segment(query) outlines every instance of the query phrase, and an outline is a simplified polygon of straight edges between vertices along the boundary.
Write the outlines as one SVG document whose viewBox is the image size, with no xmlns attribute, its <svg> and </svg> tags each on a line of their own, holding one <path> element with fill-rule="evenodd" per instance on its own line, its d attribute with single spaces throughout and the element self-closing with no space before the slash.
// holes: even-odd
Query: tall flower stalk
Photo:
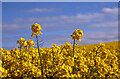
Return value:
<svg viewBox="0 0 120 79">
<path fill-rule="evenodd" d="M 36 23 L 34 24 L 33 24 L 31 28 L 33 32 L 31 36 L 33 38 L 35 34 L 36 36 L 37 42 L 37 46 L 39 55 L 41 68 L 42 74 L 42 78 L 43 76 L 43 69 L 41 59 L 40 51 L 39 50 L 39 46 L 38 35 L 43 33 L 39 30 L 42 30 L 41 26 L 37 23 Z"/>
<path fill-rule="evenodd" d="M 80 43 L 81 41 L 82 36 L 83 38 L 83 31 L 78 29 L 74 29 L 76 30 L 71 34 L 73 35 L 70 35 L 74 41 L 73 44 L 73 59 L 74 61 L 74 55 L 75 51 L 74 53 L 75 45 L 75 39 L 77 39 Z M 73 70 L 73 74 L 75 74 L 75 63 L 73 60 L 74 63 Z"/>
<path fill-rule="evenodd" d="M 41 60 L 40 56 L 41 57 L 40 53 L 39 48 L 38 36 L 36 35 L 37 42 L 37 46 L 39 55 L 41 67 L 42 75 L 43 77 L 43 69 Z"/>
<path fill-rule="evenodd" d="M 75 40 L 74 38 L 73 47 L 73 60 L 74 58 L 74 54 L 75 44 Z M 73 70 L 73 74 L 75 74 L 75 64 L 74 62 Z"/>
</svg>

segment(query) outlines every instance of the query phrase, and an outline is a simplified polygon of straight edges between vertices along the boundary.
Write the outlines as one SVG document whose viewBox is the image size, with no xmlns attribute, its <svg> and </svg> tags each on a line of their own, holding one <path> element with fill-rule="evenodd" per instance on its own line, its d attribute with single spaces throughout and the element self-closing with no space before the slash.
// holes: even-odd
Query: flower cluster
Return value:
<svg viewBox="0 0 120 79">
<path fill-rule="evenodd" d="M 77 39 L 80 43 L 81 41 L 82 36 L 83 38 L 83 31 L 78 29 L 74 29 L 76 30 L 71 34 L 73 35 L 69 35 L 73 38 L 71 39 Z"/>
<path fill-rule="evenodd" d="M 32 34 L 31 36 L 33 39 L 34 35 L 38 35 L 43 33 L 39 30 L 42 30 L 41 26 L 37 23 L 36 23 L 32 25 L 32 29 L 31 27 L 33 33 Z"/>
<path fill-rule="evenodd" d="M 55 44 L 54 43 L 52 48 L 40 48 L 39 51 L 40 49 L 41 60 L 42 64 L 40 64 L 39 53 L 38 55 L 37 49 L 34 48 L 26 49 L 23 48 L 22 50 L 21 53 L 23 54 L 17 54 L 21 52 L 19 51 L 16 47 L 14 49 L 10 50 L 1 49 L 2 53 L 2 77 L 21 77 L 21 76 L 30 78 L 35 77 L 42 77 L 41 66 L 43 66 L 43 70 L 44 76 L 45 78 L 47 73 L 47 76 L 51 76 L 55 73 L 54 77 L 81 77 L 81 78 L 85 76 L 85 77 L 90 78 L 97 78 L 106 77 L 110 79 L 111 78 L 120 78 L 120 68 L 119 70 L 120 65 L 119 62 L 120 62 L 119 58 L 119 54 L 120 50 L 117 45 L 113 44 L 116 46 L 114 47 L 110 47 L 113 45 L 109 43 L 108 45 L 102 43 L 92 46 L 94 45 L 89 45 L 83 46 L 79 45 L 75 46 L 74 55 L 75 59 L 73 59 L 72 54 L 73 54 L 72 49 L 73 49 L 70 43 L 68 42 L 65 43 L 65 44 L 61 46 L 58 46 Z M 72 69 L 75 64 L 75 74 L 72 73 Z M 52 63 L 54 61 L 54 66 Z M 92 49 L 96 48 L 95 49 L 95 50 Z M 96 54 L 97 51 L 97 56 Z M 53 58 L 54 56 L 54 59 Z"/>
<path fill-rule="evenodd" d="M 30 47 L 34 47 L 35 43 L 34 44 L 33 40 L 29 39 L 27 42 L 24 38 L 19 38 L 21 39 L 16 42 L 19 43 L 20 47 L 26 47 L 26 48 Z M 15 48 L 16 50 L 18 49 L 16 48 Z"/>
<path fill-rule="evenodd" d="M 27 45 L 27 41 L 23 38 L 19 38 L 21 39 L 17 41 L 17 45 L 18 44 L 18 42 L 21 47 L 23 46 L 26 46 Z"/>
</svg>

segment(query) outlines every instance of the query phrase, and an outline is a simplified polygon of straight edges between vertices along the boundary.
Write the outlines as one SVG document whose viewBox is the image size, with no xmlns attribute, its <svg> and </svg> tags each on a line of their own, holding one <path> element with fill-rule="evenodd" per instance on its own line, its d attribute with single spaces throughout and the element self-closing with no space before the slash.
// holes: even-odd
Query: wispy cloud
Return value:
<svg viewBox="0 0 120 79">
<path fill-rule="evenodd" d="M 80 23 L 86 23 L 90 22 L 94 20 L 97 21 L 99 21 L 101 19 L 102 20 L 104 18 L 105 14 L 101 13 L 96 13 L 82 14 L 79 13 L 73 16 L 63 15 L 57 16 L 47 17 L 49 16 L 43 17 L 36 17 L 38 18 L 33 17 L 25 19 L 21 19 L 21 21 L 43 21 L 41 22 L 45 21 L 49 22 L 47 21 L 51 22 L 54 21 L 68 23 L 72 23 L 70 22 L 75 23 L 73 22 Z M 20 20 L 19 18 L 18 20 Z M 98 18 L 99 18 L 99 19 L 98 20 Z M 16 20 L 17 22 L 17 19 Z M 97 20 L 95 20 L 95 19 L 96 19 Z"/>
<path fill-rule="evenodd" d="M 3 25 L 2 29 L 7 31 L 10 30 L 8 31 L 13 30 L 11 31 L 18 29 L 29 29 L 29 26 L 31 26 L 31 24 L 25 24 L 15 23 L 12 23 L 8 24 L 3 24 Z"/>
<path fill-rule="evenodd" d="M 107 22 L 94 24 L 89 25 L 88 27 L 92 28 L 99 27 L 118 27 L 118 21 L 113 21 L 111 22 Z"/>
<path fill-rule="evenodd" d="M 14 23 L 10 23 L 12 24 L 3 24 L 3 29 L 8 30 L 6 29 L 13 30 L 21 28 L 21 25 Z M 9 29 L 9 27 L 10 27 L 10 28 Z"/>
<path fill-rule="evenodd" d="M 103 8 L 102 11 L 106 13 L 115 14 L 119 13 L 118 12 L 118 8 Z"/>
<path fill-rule="evenodd" d="M 83 14 L 78 13 L 78 14 L 70 16 L 66 15 L 54 16 L 38 17 L 22 18 L 18 18 L 14 19 L 14 23 L 8 24 L 3 24 L 3 28 L 7 30 L 7 29 L 9 30 L 22 28 L 26 28 L 32 25 L 31 23 L 37 22 L 41 24 L 47 31 L 51 31 L 52 28 L 52 31 L 55 30 L 63 28 L 65 29 L 66 27 L 68 30 L 68 27 L 71 28 L 78 26 L 81 26 L 81 28 L 86 28 L 83 26 L 87 26 L 91 28 L 106 27 L 116 27 L 118 26 L 117 17 L 117 8 L 104 8 L 100 11 L 102 12 L 97 13 L 93 13 Z M 49 10 L 51 11 L 50 9 L 45 9 L 47 10 L 42 10 L 45 11 Z M 110 14 L 110 12 L 112 13 L 114 14 Z M 31 12 L 33 11 L 34 12 L 32 9 Z M 9 26 L 10 28 L 7 27 Z M 40 11 L 42 11 L 41 9 Z"/>
<path fill-rule="evenodd" d="M 97 31 L 86 33 L 84 33 L 83 37 L 81 42 L 76 41 L 77 43 L 85 45 L 83 44 L 93 44 L 103 42 L 111 41 L 116 40 L 114 41 L 118 40 L 118 31 L 117 30 L 107 31 L 108 32 L 104 31 L 100 31 L 96 30 Z M 58 45 L 63 44 L 66 42 L 71 42 L 72 44 L 73 41 L 71 37 L 69 36 L 71 35 L 63 35 L 65 36 L 59 35 L 54 35 L 56 34 L 52 35 L 48 35 L 45 39 L 47 39 L 45 41 L 51 45 L 53 44 L 51 43 L 54 43 Z M 47 40 L 48 39 L 50 40 Z"/>
<path fill-rule="evenodd" d="M 96 40 L 107 41 L 114 40 L 118 40 L 118 30 L 114 30 L 110 31 L 111 30 L 107 31 L 98 31 L 96 30 L 95 32 L 87 33 L 86 35 L 86 39 L 91 40 Z"/>
<path fill-rule="evenodd" d="M 69 26 L 70 27 L 76 24 L 77 25 L 83 25 L 88 23 L 95 22 L 103 21 L 104 20 L 104 16 L 106 15 L 99 13 L 84 14 L 80 14 L 79 12 L 79 14 L 72 16 L 65 15 L 57 16 L 47 17 L 49 16 L 43 17 L 36 17 L 38 18 L 34 17 L 28 18 L 27 19 L 23 18 L 19 18 L 14 20 L 16 24 L 17 23 L 18 25 L 18 21 L 20 23 L 32 23 L 37 22 L 42 24 L 42 26 L 44 26 L 48 28 L 60 26 L 65 28 Z"/>
<path fill-rule="evenodd" d="M 53 12 L 58 11 L 58 9 L 54 9 L 42 8 L 33 8 L 35 9 L 28 10 L 25 12 L 32 13 L 38 13 L 49 12 Z"/>
</svg>

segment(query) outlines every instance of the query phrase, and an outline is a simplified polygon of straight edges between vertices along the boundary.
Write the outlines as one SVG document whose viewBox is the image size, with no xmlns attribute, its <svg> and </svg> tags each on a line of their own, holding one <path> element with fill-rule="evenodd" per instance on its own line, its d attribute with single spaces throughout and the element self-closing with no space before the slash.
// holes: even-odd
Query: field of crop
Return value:
<svg viewBox="0 0 120 79">
<path fill-rule="evenodd" d="M 32 28 L 33 33 L 31 36 L 34 37 L 36 34 L 37 44 L 38 48 L 34 48 L 35 43 L 31 40 L 26 41 L 24 38 L 20 38 L 20 40 L 16 42 L 20 45 L 20 47 L 16 47 L 11 50 L 6 50 L 5 48 L 1 48 L 2 54 L 2 76 L 3 78 L 7 77 L 17 77 L 21 78 L 25 77 L 29 79 L 35 77 L 54 78 L 66 77 L 69 78 L 87 78 L 85 79 L 92 78 L 101 78 L 106 77 L 104 78 L 112 79 L 114 78 L 119 79 L 120 77 L 120 49 L 118 46 L 118 45 L 120 41 L 116 41 L 112 42 L 95 44 L 87 45 L 77 45 L 79 44 L 75 43 L 75 39 L 81 41 L 82 36 L 77 35 L 75 30 L 71 36 L 73 40 L 74 40 L 73 45 L 69 42 L 67 42 L 58 46 L 56 44 L 52 44 L 52 47 L 50 48 L 39 48 L 38 41 L 37 33 L 39 33 L 35 31 L 37 30 L 33 30 L 34 28 L 35 27 Z M 35 28 L 39 28 L 42 30 L 42 28 L 36 26 Z M 81 30 L 80 33 L 77 33 L 83 35 Z M 38 32 L 41 34 L 42 34 L 40 31 Z M 75 37 L 74 35 L 75 33 Z"/>
</svg>

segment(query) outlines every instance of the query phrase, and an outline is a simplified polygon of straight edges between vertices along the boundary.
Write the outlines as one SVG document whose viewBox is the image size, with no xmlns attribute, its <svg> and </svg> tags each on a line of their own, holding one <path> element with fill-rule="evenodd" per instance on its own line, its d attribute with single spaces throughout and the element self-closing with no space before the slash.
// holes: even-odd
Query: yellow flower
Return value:
<svg viewBox="0 0 120 79">
<path fill-rule="evenodd" d="M 14 48 L 16 52 L 18 49 L 16 46 L 15 48 Z"/>
<path fill-rule="evenodd" d="M 65 42 L 64 46 L 66 49 L 71 47 L 71 43 L 69 42 Z"/>
<path fill-rule="evenodd" d="M 42 30 L 42 28 L 38 23 L 34 23 L 36 24 L 33 24 L 31 29 L 32 29 L 33 32 L 31 36 L 33 39 L 34 35 L 38 35 L 43 33 L 39 30 Z"/>
<path fill-rule="evenodd" d="M 79 39 L 79 42 L 81 42 L 81 39 Z"/>
<path fill-rule="evenodd" d="M 34 37 L 34 33 L 32 33 L 31 37 L 33 38 Z"/>
<path fill-rule="evenodd" d="M 56 47 L 57 45 L 56 44 L 52 44 L 52 47 Z"/>
<path fill-rule="evenodd" d="M 76 43 L 76 46 L 78 46 L 78 43 Z"/>
<path fill-rule="evenodd" d="M 36 44 L 32 41 L 34 40 L 29 39 L 27 42 L 28 46 L 34 47 L 33 46 Z"/>
<path fill-rule="evenodd" d="M 25 41 L 25 39 L 24 38 L 20 38 L 20 41 Z"/>
<path fill-rule="evenodd" d="M 21 47 L 23 46 L 26 46 L 27 44 L 26 40 L 23 38 L 19 38 L 21 39 L 17 41 L 17 45 L 18 44 L 18 42 Z"/>
<path fill-rule="evenodd" d="M 100 42 L 100 46 L 103 47 L 106 45 Z"/>
<path fill-rule="evenodd" d="M 24 44 L 24 46 L 27 46 L 27 41 L 25 41 Z"/>
<path fill-rule="evenodd" d="M 69 35 L 73 38 L 71 39 L 77 39 L 80 43 L 81 41 L 82 36 L 83 38 L 83 31 L 78 29 L 74 29 L 76 30 L 71 34 L 73 35 Z"/>
</svg>

